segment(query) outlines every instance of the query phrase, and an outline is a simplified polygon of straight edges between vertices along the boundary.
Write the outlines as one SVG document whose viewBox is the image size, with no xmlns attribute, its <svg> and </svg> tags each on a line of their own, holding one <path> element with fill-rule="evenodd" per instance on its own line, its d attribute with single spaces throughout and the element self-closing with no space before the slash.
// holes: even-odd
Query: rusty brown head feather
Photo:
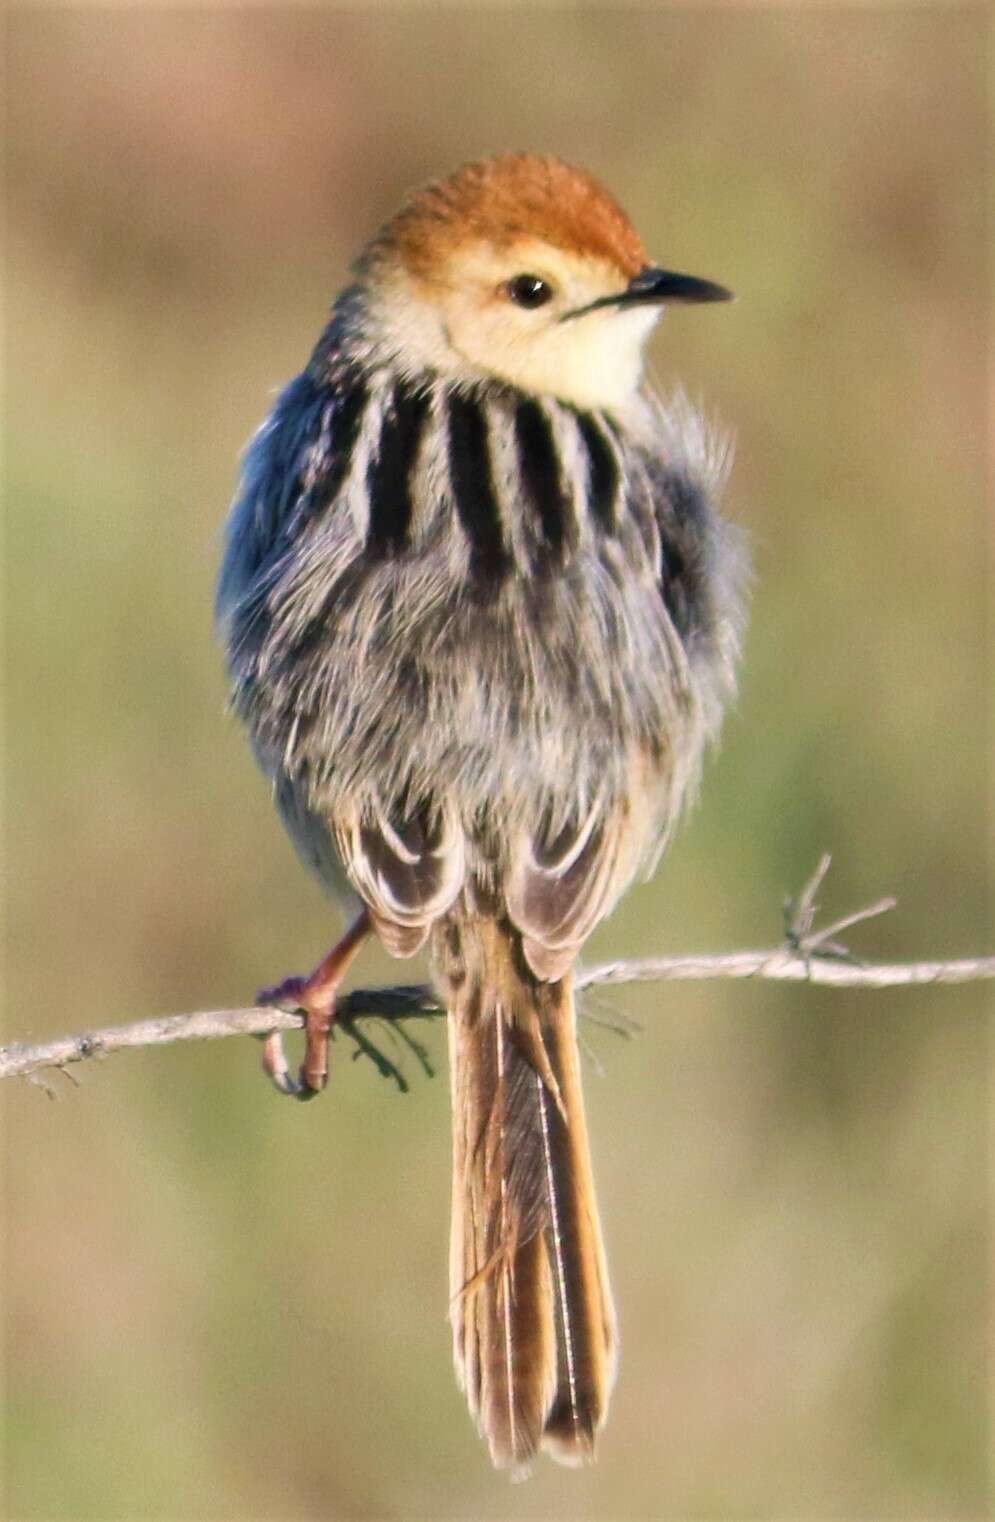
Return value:
<svg viewBox="0 0 995 1522">
<path fill-rule="evenodd" d="M 643 243 L 628 216 L 606 189 L 588 172 L 571 166 L 556 157 L 514 152 L 491 160 L 470 163 L 423 188 L 388 222 L 366 252 L 368 262 L 391 253 L 415 276 L 429 276 L 443 265 L 448 251 L 471 240 L 486 241 L 496 248 L 509 247 L 524 238 L 539 238 L 563 251 L 593 258 L 615 267 L 625 281 L 632 279 L 648 262 Z"/>
</svg>

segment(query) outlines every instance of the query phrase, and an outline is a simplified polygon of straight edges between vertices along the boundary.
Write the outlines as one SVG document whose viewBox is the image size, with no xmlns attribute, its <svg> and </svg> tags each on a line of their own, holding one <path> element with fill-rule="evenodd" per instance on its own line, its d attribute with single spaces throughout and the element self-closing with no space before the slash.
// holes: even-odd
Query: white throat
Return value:
<svg viewBox="0 0 995 1522">
<path fill-rule="evenodd" d="M 387 288 L 371 292 L 367 329 L 370 358 L 388 358 L 412 381 L 429 370 L 463 385 L 496 378 L 534 395 L 554 397 L 580 407 L 627 411 L 635 402 L 641 381 L 644 343 L 661 312 L 658 307 L 607 308 L 525 334 L 512 323 L 487 323 L 462 310 L 456 300 L 449 307 L 407 289 Z"/>
</svg>

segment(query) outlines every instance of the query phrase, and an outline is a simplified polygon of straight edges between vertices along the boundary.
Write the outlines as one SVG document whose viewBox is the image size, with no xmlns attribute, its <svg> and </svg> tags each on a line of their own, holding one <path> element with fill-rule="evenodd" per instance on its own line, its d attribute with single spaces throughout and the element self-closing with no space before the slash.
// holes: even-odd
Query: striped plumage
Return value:
<svg viewBox="0 0 995 1522">
<path fill-rule="evenodd" d="M 237 704 L 251 721 L 256 742 L 284 759 L 286 775 L 306 774 L 310 798 L 327 790 L 390 809 L 443 779 L 465 795 L 464 814 L 488 813 L 502 787 L 489 746 L 466 747 L 467 733 L 485 738 L 493 721 L 492 699 L 508 707 L 521 769 L 513 790 L 534 786 L 532 742 L 515 711 L 524 692 L 492 671 L 486 693 L 460 694 L 467 728 L 428 732 L 421 707 L 411 708 L 411 665 L 382 660 L 384 647 L 408 653 L 407 631 L 418 623 L 422 660 L 442 689 L 466 656 L 465 640 L 499 627 L 515 647 L 523 680 L 561 708 L 563 731 L 545 721 L 542 744 L 574 752 L 565 785 L 573 803 L 579 779 L 593 795 L 615 771 L 617 790 L 626 787 L 632 745 L 670 754 L 667 788 L 683 787 L 716 706 L 731 650 L 731 627 L 715 612 L 718 527 L 708 506 L 721 462 L 709 458 L 699 422 L 685 410 L 658 418 L 674 435 L 665 459 L 628 434 L 611 414 L 522 395 L 500 383 L 462 391 L 437 378 L 416 386 L 388 372 L 364 378 L 347 368 L 324 379 L 310 370 L 289 386 L 249 452 L 244 493 L 236 509 L 219 600 L 228 619 Z M 402 733 L 410 722 L 417 732 L 371 776 L 370 758 L 387 713 Z M 448 691 L 426 693 L 427 706 L 454 696 Z M 543 794 L 557 792 L 555 777 L 539 778 Z M 571 735 L 587 717 L 596 728 Z M 662 825 L 677 801 L 668 795 Z"/>
<path fill-rule="evenodd" d="M 645 298 L 646 279 L 632 227 L 604 193 L 604 223 L 580 250 L 562 244 L 599 203 L 588 176 L 524 156 L 473 167 L 414 201 L 371 245 L 305 370 L 285 391 L 251 446 L 231 521 L 219 592 L 235 697 L 292 838 L 329 886 L 358 900 L 389 950 L 408 956 L 428 940 L 450 1014 L 454 1123 L 451 1303 L 457 1371 L 496 1464 L 525 1465 L 541 1444 L 566 1462 L 588 1456 L 605 1411 L 615 1363 L 615 1324 L 591 1178 L 577 1060 L 570 968 L 583 941 L 639 868 L 653 862 L 692 784 L 730 685 L 738 635 L 738 549 L 713 507 L 723 464 L 696 415 L 682 401 L 664 407 L 628 386 L 629 350 L 601 387 L 596 363 L 569 357 L 596 327 L 598 356 L 631 324 L 627 345 L 637 347 L 648 324 L 594 309 Z M 558 284 L 574 295 L 577 339 L 548 327 L 547 355 L 494 313 L 489 259 L 507 275 L 544 254 Z M 458 262 L 433 286 L 449 226 L 453 259 L 471 253 L 467 283 L 483 268 L 480 323 L 462 311 Z M 468 356 L 491 323 L 494 367 Z M 569 175 L 576 175 L 584 215 L 563 210 Z M 563 384 L 537 382 L 566 362 Z"/>
</svg>

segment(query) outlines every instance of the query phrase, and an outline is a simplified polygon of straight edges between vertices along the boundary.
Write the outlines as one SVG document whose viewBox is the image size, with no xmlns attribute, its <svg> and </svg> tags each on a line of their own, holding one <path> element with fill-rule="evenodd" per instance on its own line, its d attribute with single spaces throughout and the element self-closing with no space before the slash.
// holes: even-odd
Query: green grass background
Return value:
<svg viewBox="0 0 995 1522">
<path fill-rule="evenodd" d="M 231 719 L 210 614 L 220 532 L 241 445 L 308 352 L 351 257 L 409 187 L 472 156 L 525 145 L 588 165 L 616 190 L 659 261 L 729 283 L 736 306 L 668 313 L 652 345 L 655 374 L 700 396 L 738 437 L 728 507 L 752 538 L 757 576 L 740 698 L 694 814 L 651 885 L 636 890 L 589 945 L 591 959 L 773 944 L 782 903 L 828 847 L 836 860 L 822 899 L 830 916 L 894 890 L 900 911 L 852 938 L 871 957 L 957 956 L 990 948 L 985 509 L 989 15 L 982 7 L 820 9 L 432 8 L 205 11 L 15 10 L 7 17 L 7 1034 L 13 1039 L 244 1001 L 257 985 L 311 965 L 336 930 L 332 911 L 296 863 Z M 587 1079 L 596 1168 L 622 1327 L 622 1369 L 597 1467 L 574 1473 L 542 1465 L 526 1485 L 492 1474 L 451 1378 L 447 1329 L 448 1100 L 443 1076 L 400 1098 L 366 1066 L 339 1061 L 322 1102 L 293 1107 L 266 1091 L 250 1041 L 120 1056 L 59 1087 L 58 1104 L 27 1083 L 6 1089 L 6 1515 L 13 1519 L 385 1519 L 975 1517 L 988 1514 L 986 1391 L 989 1145 L 984 990 L 860 993 L 709 983 L 614 992 L 609 1003 L 643 1022 L 636 1041 L 591 1035 L 605 1072 Z M 397 978 L 397 966 L 371 951 L 362 980 Z"/>
</svg>

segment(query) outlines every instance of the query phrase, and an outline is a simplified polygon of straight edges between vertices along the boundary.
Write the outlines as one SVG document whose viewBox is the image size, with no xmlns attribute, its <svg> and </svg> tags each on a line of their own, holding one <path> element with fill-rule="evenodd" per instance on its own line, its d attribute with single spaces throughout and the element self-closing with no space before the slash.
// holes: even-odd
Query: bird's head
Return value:
<svg viewBox="0 0 995 1522">
<path fill-rule="evenodd" d="M 551 395 L 583 407 L 625 408 L 640 384 L 643 345 L 666 301 L 703 302 L 728 299 L 730 292 L 710 282 L 663 270 L 650 263 L 637 232 L 621 207 L 593 177 L 554 158 L 516 153 L 470 165 L 420 191 L 377 235 L 359 263 L 372 345 L 413 377 L 431 371 L 464 385 L 493 377 L 535 394 Z"/>
</svg>

